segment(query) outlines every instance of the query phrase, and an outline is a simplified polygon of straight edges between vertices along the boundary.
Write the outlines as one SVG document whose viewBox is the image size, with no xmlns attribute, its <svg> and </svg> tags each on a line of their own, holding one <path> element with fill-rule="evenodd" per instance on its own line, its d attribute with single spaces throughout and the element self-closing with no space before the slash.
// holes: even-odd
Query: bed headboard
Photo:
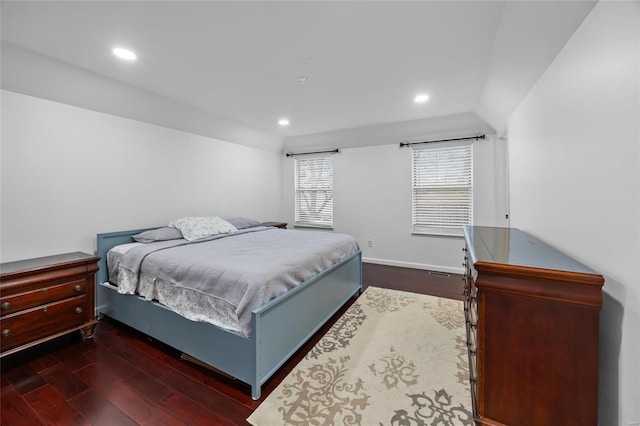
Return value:
<svg viewBox="0 0 640 426">
<path fill-rule="evenodd" d="M 150 228 L 147 228 L 132 230 L 97 234 L 97 254 L 100 258 L 98 264 L 99 268 L 97 280 L 97 283 L 103 283 L 108 281 L 107 256 L 107 252 L 112 248 L 118 245 L 130 243 L 134 242 L 132 236 L 145 231 L 159 228 L 157 227 Z"/>
</svg>

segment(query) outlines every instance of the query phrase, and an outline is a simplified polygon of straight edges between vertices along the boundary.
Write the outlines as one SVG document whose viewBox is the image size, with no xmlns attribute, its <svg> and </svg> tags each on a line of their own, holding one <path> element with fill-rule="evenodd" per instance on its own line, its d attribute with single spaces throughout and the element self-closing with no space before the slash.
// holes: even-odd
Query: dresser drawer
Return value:
<svg viewBox="0 0 640 426">
<path fill-rule="evenodd" d="M 87 284 L 85 279 L 81 279 L 39 289 L 0 298 L 0 315 L 5 316 L 23 310 L 72 297 L 85 294 Z"/>
<path fill-rule="evenodd" d="M 34 340 L 81 325 L 89 320 L 93 314 L 92 309 L 87 309 L 87 299 L 86 295 L 76 297 L 48 304 L 3 317 L 0 321 L 1 336 L 0 341 L 0 349 L 4 351 Z"/>
</svg>

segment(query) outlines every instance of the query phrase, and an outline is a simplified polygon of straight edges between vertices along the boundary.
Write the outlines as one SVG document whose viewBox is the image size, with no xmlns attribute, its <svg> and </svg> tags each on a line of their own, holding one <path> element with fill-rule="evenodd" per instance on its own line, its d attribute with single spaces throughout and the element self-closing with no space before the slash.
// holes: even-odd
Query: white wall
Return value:
<svg viewBox="0 0 640 426">
<path fill-rule="evenodd" d="M 1 94 L 2 141 L 1 172 L 1 258 L 3 262 L 72 251 L 95 252 L 96 233 L 167 224 L 173 218 L 189 215 L 247 216 L 260 220 L 282 219 L 282 155 L 72 106 L 3 90 Z"/>
<path fill-rule="evenodd" d="M 467 112 L 442 116 L 398 122 L 343 129 L 325 132 L 287 137 L 284 141 L 284 149 L 289 152 L 310 152 L 339 147 L 363 147 L 389 144 L 394 141 L 403 142 L 422 140 L 429 140 L 460 136 L 468 136 L 494 132 L 493 128 L 474 112 Z"/>
<path fill-rule="evenodd" d="M 334 231 L 352 234 L 356 237 L 363 251 L 363 260 L 368 262 L 456 273 L 463 273 L 461 248 L 465 245 L 461 237 L 411 235 L 411 148 L 402 148 L 395 144 L 343 149 L 334 158 Z M 501 147 L 493 134 L 487 140 L 474 142 L 474 219 L 476 225 L 501 226 L 505 211 L 503 186 L 500 177 L 505 173 Z M 285 213 L 290 224 L 294 224 L 294 159 L 285 159 L 283 170 L 284 198 Z M 367 247 L 367 240 L 373 240 L 373 247 Z"/>
<path fill-rule="evenodd" d="M 640 92 L 639 82 L 640 2 L 600 2 L 594 9 L 514 113 L 508 124 L 510 160 L 511 215 L 512 226 L 520 228 L 557 247 L 605 276 L 604 299 L 600 325 L 600 348 L 599 425 L 637 425 L 640 420 L 640 309 Z"/>
</svg>

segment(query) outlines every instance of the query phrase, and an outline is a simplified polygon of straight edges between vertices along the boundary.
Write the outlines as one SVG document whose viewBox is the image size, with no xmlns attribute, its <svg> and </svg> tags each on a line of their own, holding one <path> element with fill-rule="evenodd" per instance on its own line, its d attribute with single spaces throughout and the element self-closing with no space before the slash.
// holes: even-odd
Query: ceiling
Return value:
<svg viewBox="0 0 640 426">
<path fill-rule="evenodd" d="M 441 120 L 447 116 L 466 116 L 471 113 L 497 130 L 593 7 L 594 1 L 505 2 L 501 1 L 298 1 L 41 1 L 2 1 L 2 38 L 3 42 L 125 84 L 210 115 L 283 138 L 306 138 L 313 134 L 425 120 Z M 128 64 L 112 56 L 111 49 L 116 46 L 128 47 L 139 55 L 136 61 Z M 431 99 L 423 104 L 413 103 L 413 97 L 426 92 Z M 278 120 L 286 116 L 290 121 L 289 127 L 279 127 Z"/>
</svg>

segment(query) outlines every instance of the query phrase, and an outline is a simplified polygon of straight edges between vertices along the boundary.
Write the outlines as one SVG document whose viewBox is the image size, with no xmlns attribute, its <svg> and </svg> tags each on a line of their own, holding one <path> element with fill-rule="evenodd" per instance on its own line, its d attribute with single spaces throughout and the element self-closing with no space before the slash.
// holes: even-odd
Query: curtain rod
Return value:
<svg viewBox="0 0 640 426">
<path fill-rule="evenodd" d="M 449 139 L 436 140 L 420 142 L 406 143 L 400 143 L 400 147 L 409 146 L 411 146 L 417 144 L 421 144 L 439 142 L 459 141 L 464 140 L 472 140 L 485 139 L 485 135 L 483 134 L 481 135 L 474 136 L 470 137 L 466 137 Z"/>
<path fill-rule="evenodd" d="M 299 155 L 319 154 L 324 153 L 339 153 L 339 149 L 333 149 L 335 150 L 319 151 L 314 152 L 294 153 L 286 153 L 286 157 L 289 157 Z"/>
</svg>

